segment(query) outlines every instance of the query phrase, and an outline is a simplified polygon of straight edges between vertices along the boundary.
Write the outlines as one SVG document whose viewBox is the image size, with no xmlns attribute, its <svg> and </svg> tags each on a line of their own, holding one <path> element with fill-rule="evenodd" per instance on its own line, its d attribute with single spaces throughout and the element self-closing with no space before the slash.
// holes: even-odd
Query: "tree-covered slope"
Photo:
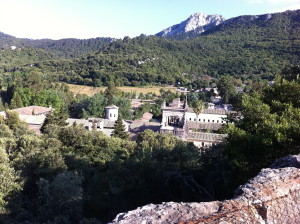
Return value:
<svg viewBox="0 0 300 224">
<path fill-rule="evenodd" d="M 33 39 L 17 38 L 13 36 L 5 34 L 0 32 L 0 48 L 4 49 L 8 49 L 12 46 L 16 46 L 17 48 L 21 48 L 26 47 L 45 50 L 49 52 L 57 58 L 72 58 L 81 56 L 89 53 L 93 53 L 97 51 L 104 45 L 112 41 L 112 38 L 102 38 L 80 39 L 70 38 L 57 40 L 45 39 Z"/>
<path fill-rule="evenodd" d="M 122 40 L 116 40 L 102 46 L 98 52 L 70 60 L 43 60 L 34 65 L 43 71 L 56 76 L 59 80 L 71 83 L 99 86 L 113 82 L 118 85 L 134 85 L 157 84 L 189 83 L 199 76 L 207 74 L 216 77 L 226 74 L 235 75 L 251 74 L 268 76 L 272 76 L 280 72 L 286 65 L 299 63 L 300 55 L 300 10 L 257 16 L 243 16 L 231 19 L 195 38 L 179 39 L 170 39 L 153 36 L 141 36 L 131 39 L 126 37 Z"/>
</svg>

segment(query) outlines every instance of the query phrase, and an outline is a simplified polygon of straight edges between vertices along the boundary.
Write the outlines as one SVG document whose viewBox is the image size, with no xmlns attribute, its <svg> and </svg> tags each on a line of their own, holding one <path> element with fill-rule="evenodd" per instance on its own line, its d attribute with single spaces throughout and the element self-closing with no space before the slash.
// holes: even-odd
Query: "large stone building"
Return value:
<svg viewBox="0 0 300 224">
<path fill-rule="evenodd" d="M 115 123 L 118 118 L 118 113 L 119 107 L 118 107 L 114 105 L 110 105 L 110 106 L 105 107 L 105 118 L 96 118 L 78 119 L 68 118 L 66 122 L 70 125 L 74 124 L 75 123 L 79 125 L 83 125 L 87 130 L 94 130 L 101 131 L 108 136 L 111 136 L 112 132 L 113 132 Z M 128 123 L 124 121 L 123 122 L 124 126 L 125 125 L 127 132 L 128 130 Z"/>
<path fill-rule="evenodd" d="M 216 108 L 212 105 L 210 105 L 209 109 L 203 109 L 200 114 L 196 114 L 193 109 L 188 106 L 187 102 L 183 103 L 177 97 L 168 107 L 164 101 L 161 108 L 162 112 L 162 119 L 160 131 L 162 133 L 170 133 L 185 141 L 192 141 L 195 145 L 199 147 L 203 147 L 210 146 L 217 143 L 222 142 L 226 135 L 214 133 L 226 122 L 227 115 L 236 112 L 229 110 L 229 108 L 226 104 L 225 108 Z"/>
</svg>

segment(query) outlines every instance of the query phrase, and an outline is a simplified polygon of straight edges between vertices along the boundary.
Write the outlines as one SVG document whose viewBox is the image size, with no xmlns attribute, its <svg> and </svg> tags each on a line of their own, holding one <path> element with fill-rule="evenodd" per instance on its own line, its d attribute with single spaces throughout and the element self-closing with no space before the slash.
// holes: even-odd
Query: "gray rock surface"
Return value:
<svg viewBox="0 0 300 224">
<path fill-rule="evenodd" d="M 181 223 L 193 224 L 200 223 L 293 223 L 300 223 L 300 203 L 297 202 L 300 198 L 300 155 L 290 156 L 277 160 L 270 168 L 264 169 L 254 178 L 250 179 L 248 183 L 239 187 L 235 193 L 235 197 L 231 200 L 196 203 L 184 203 L 166 202 L 158 205 L 150 204 L 125 213 L 121 213 L 113 220 L 112 224 L 136 224 Z"/>
<path fill-rule="evenodd" d="M 199 33 L 205 32 L 208 29 L 221 23 L 225 21 L 225 18 L 220 15 L 207 15 L 203 13 L 196 13 L 192 15 L 188 18 L 188 19 L 180 23 L 165 29 L 157 34 L 155 35 L 160 36 L 167 37 L 192 31 Z"/>
</svg>

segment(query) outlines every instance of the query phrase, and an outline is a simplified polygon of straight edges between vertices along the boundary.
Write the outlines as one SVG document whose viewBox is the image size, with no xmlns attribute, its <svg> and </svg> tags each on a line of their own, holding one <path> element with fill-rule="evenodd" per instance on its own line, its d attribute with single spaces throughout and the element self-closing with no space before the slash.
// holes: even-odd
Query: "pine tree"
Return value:
<svg viewBox="0 0 300 224">
<path fill-rule="evenodd" d="M 23 107 L 23 103 L 21 98 L 19 94 L 17 93 L 19 92 L 15 92 L 10 104 L 11 109 L 18 108 L 19 108 Z"/>
<path fill-rule="evenodd" d="M 114 127 L 114 131 L 113 131 L 111 136 L 116 137 L 123 139 L 128 139 L 128 134 L 125 129 L 125 125 L 124 125 L 122 120 L 120 115 L 119 117 L 118 115 L 118 118 L 116 122 L 115 123 Z"/>
<path fill-rule="evenodd" d="M 48 114 L 47 113 L 46 118 L 40 130 L 41 130 L 42 134 L 43 133 L 46 131 L 46 127 L 51 124 L 57 125 L 60 126 L 65 126 L 67 125 L 66 120 L 67 120 L 67 116 L 64 113 L 58 114 L 54 112 L 52 112 Z"/>
</svg>

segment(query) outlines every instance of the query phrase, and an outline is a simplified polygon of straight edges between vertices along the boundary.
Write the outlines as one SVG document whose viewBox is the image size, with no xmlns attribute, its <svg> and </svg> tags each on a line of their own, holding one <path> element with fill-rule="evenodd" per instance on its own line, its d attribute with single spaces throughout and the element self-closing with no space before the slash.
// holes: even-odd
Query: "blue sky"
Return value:
<svg viewBox="0 0 300 224">
<path fill-rule="evenodd" d="M 23 37 L 36 39 L 45 38 L 57 39 L 74 37 L 75 38 L 111 37 L 122 38 L 125 36 L 135 37 L 143 33 L 147 35 L 154 34 L 170 26 L 180 22 L 197 12 L 202 12 L 208 14 L 218 14 L 223 15 L 226 19 L 242 15 L 256 15 L 276 12 L 288 10 L 300 9 L 300 0 L 0 0 L 0 31 L 18 37 Z"/>
</svg>

